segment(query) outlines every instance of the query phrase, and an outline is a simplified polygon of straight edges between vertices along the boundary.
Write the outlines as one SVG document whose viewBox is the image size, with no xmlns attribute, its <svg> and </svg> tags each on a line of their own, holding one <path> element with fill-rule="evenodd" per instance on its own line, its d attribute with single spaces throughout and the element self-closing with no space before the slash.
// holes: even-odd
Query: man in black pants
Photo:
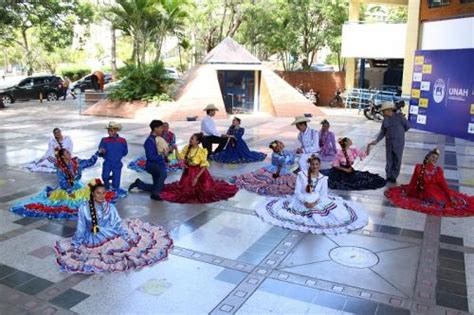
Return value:
<svg viewBox="0 0 474 315">
<path fill-rule="evenodd" d="M 217 131 L 214 120 L 212 118 L 216 113 L 219 109 L 213 104 L 208 104 L 204 109 L 207 115 L 202 119 L 201 124 L 201 131 L 204 135 L 203 143 L 203 147 L 208 151 L 208 155 L 211 155 L 213 153 L 217 153 L 223 150 L 227 142 L 227 138 L 223 137 Z M 216 143 L 219 144 L 215 152 L 212 152 L 212 144 Z"/>
</svg>

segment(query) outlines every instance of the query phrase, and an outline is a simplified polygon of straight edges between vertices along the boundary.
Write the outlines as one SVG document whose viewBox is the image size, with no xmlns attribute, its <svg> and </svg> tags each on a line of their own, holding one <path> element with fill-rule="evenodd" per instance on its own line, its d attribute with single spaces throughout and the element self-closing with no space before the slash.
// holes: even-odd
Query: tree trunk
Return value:
<svg viewBox="0 0 474 315">
<path fill-rule="evenodd" d="M 117 72 L 116 53 L 116 33 L 114 28 L 111 24 L 111 66 L 112 76 L 112 80 L 116 80 L 117 76 Z"/>
<path fill-rule="evenodd" d="M 222 19 L 220 25 L 218 37 L 218 41 L 220 42 L 222 40 L 223 30 L 224 25 L 226 17 L 227 11 L 227 0 L 225 0 L 224 3 L 224 11 Z"/>
<path fill-rule="evenodd" d="M 32 55 L 30 50 L 26 31 L 28 30 L 26 29 L 22 29 L 21 34 L 22 32 L 23 46 L 23 47 L 25 51 L 26 62 L 27 68 L 27 75 L 30 76 L 33 74 L 33 64 Z"/>
</svg>

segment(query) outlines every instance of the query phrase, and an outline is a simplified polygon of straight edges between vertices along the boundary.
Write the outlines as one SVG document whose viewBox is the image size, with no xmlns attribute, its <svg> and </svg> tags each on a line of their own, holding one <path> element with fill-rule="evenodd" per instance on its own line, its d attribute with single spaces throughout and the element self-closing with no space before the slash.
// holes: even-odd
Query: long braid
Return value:
<svg viewBox="0 0 474 315">
<path fill-rule="evenodd" d="M 346 160 L 347 166 L 351 168 L 352 162 L 349 157 L 347 150 L 347 142 L 348 138 L 343 138 L 338 141 L 341 147 L 343 153 Z"/>
<path fill-rule="evenodd" d="M 416 190 L 419 192 L 424 191 L 425 187 L 424 186 L 424 176 L 426 172 L 426 168 L 429 162 L 429 160 L 430 156 L 434 154 L 439 156 L 440 155 L 440 151 L 438 149 L 434 149 L 428 153 L 425 157 L 423 161 L 422 168 L 420 173 L 417 179 L 416 184 Z"/>
<path fill-rule="evenodd" d="M 306 191 L 307 193 L 311 193 L 312 189 L 311 174 L 311 168 L 309 165 L 308 170 L 307 182 Z"/>
<path fill-rule="evenodd" d="M 57 154 L 57 161 L 58 165 L 62 171 L 63 171 L 66 176 L 68 182 L 71 187 L 73 186 L 74 182 L 74 177 L 73 175 L 67 166 L 65 162 L 63 157 L 65 149 L 60 149 Z"/>
<path fill-rule="evenodd" d="M 104 185 L 100 179 L 96 179 L 94 184 L 89 184 L 90 192 L 89 205 L 91 217 L 91 222 L 92 224 L 91 231 L 94 235 L 95 234 L 99 232 L 99 228 L 97 215 L 97 211 L 95 206 L 95 202 L 93 196 L 94 191 L 99 187 L 104 187 Z"/>
</svg>

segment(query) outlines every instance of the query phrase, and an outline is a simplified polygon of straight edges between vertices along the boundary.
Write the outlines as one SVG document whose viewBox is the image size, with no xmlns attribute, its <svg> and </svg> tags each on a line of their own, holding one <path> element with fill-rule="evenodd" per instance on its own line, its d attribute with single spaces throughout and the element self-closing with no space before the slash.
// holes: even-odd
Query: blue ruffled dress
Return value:
<svg viewBox="0 0 474 315">
<path fill-rule="evenodd" d="M 245 128 L 235 128 L 232 126 L 227 130 L 227 135 L 233 136 L 236 138 L 229 138 L 226 146 L 224 150 L 218 153 L 213 154 L 209 158 L 214 161 L 222 163 L 235 164 L 248 163 L 261 161 L 265 159 L 266 155 L 265 153 L 258 152 L 254 151 L 250 151 L 246 143 L 242 138 L 245 132 Z"/>
</svg>

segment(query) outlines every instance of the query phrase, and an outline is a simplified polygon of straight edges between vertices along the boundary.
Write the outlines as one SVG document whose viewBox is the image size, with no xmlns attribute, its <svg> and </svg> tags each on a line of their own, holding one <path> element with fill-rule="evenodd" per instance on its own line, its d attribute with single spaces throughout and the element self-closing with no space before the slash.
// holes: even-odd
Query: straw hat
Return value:
<svg viewBox="0 0 474 315">
<path fill-rule="evenodd" d="M 219 111 L 219 109 L 213 104 L 209 104 L 202 110 L 205 111 L 212 110 Z"/>
<path fill-rule="evenodd" d="M 104 128 L 107 129 L 115 129 L 120 130 L 122 129 L 122 125 L 113 121 L 110 121 L 108 125 Z"/>
<path fill-rule="evenodd" d="M 386 101 L 382 103 L 381 107 L 381 111 L 388 110 L 388 109 L 392 109 L 392 110 L 396 109 L 395 106 L 392 102 Z"/>
<path fill-rule="evenodd" d="M 310 119 L 304 116 L 296 116 L 294 121 L 290 124 L 293 125 L 295 125 L 301 123 L 308 122 L 312 121 Z"/>
<path fill-rule="evenodd" d="M 158 152 L 162 154 L 167 153 L 169 149 L 169 145 L 163 137 L 157 136 L 155 139 L 157 150 Z"/>
</svg>

